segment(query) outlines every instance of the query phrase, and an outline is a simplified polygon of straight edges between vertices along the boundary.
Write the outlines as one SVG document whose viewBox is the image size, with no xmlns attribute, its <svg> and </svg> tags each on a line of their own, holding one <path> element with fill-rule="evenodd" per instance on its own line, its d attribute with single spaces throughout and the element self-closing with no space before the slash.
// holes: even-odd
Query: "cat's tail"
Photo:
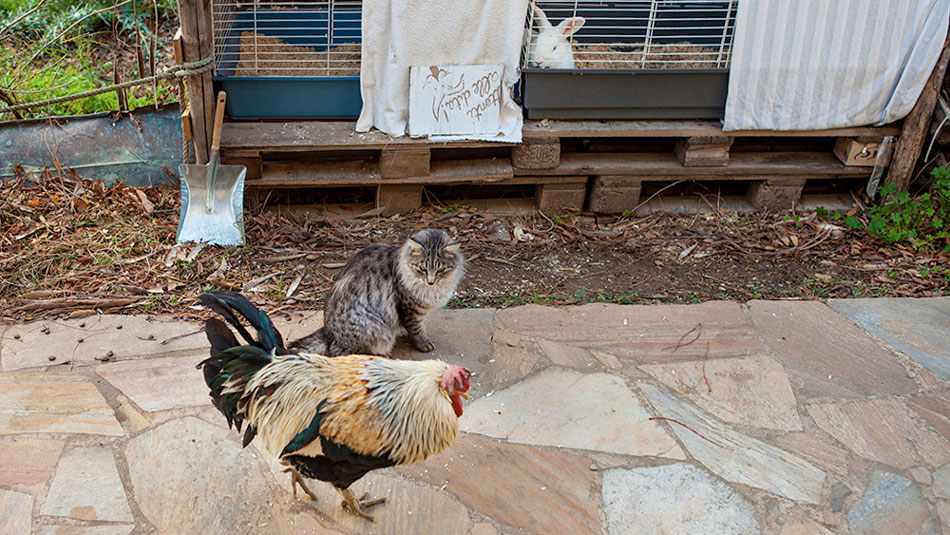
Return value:
<svg viewBox="0 0 950 535">
<path fill-rule="evenodd" d="M 293 352 L 315 354 L 326 355 L 328 350 L 329 345 L 325 331 L 325 328 L 321 328 L 306 336 L 290 342 L 287 347 Z"/>
</svg>

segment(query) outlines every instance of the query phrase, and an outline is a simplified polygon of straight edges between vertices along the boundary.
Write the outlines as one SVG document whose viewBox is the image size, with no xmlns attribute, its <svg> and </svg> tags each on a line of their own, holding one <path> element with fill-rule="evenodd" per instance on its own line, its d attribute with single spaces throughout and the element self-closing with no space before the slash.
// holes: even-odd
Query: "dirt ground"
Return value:
<svg viewBox="0 0 950 535">
<path fill-rule="evenodd" d="M 39 317 L 77 317 L 97 313 L 153 313 L 189 317 L 205 315 L 195 297 L 212 287 L 241 290 L 270 310 L 318 309 L 339 267 L 358 249 L 374 242 L 402 243 L 412 232 L 425 227 L 444 228 L 462 241 L 469 268 L 451 307 L 503 307 L 529 303 L 573 304 L 596 301 L 623 303 L 689 303 L 717 299 L 808 299 L 829 297 L 950 295 L 950 264 L 947 253 L 932 254 L 871 240 L 865 231 L 848 229 L 830 217 L 819 217 L 815 212 L 775 215 L 752 215 L 723 211 L 692 216 L 658 213 L 642 217 L 606 218 L 581 214 L 550 218 L 539 212 L 523 215 L 474 212 L 463 205 L 433 206 L 392 218 L 379 217 L 371 211 L 349 219 L 324 214 L 280 214 L 267 210 L 246 215 L 248 246 L 228 249 L 174 244 L 180 208 L 177 189 L 110 187 L 68 173 L 52 171 L 39 176 L 23 176 L 0 187 L 0 321 L 21 321 Z"/>
</svg>

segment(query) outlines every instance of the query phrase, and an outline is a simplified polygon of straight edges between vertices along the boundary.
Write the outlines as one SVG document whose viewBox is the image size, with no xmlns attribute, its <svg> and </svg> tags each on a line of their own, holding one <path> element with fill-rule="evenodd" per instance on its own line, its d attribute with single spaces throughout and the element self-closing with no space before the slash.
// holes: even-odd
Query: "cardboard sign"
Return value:
<svg viewBox="0 0 950 535">
<path fill-rule="evenodd" d="M 498 133 L 503 86 L 503 65 L 434 66 L 412 66 L 410 72 L 409 129 L 411 137 L 420 137 L 428 135 L 456 135 L 475 134 L 494 135 Z"/>
</svg>

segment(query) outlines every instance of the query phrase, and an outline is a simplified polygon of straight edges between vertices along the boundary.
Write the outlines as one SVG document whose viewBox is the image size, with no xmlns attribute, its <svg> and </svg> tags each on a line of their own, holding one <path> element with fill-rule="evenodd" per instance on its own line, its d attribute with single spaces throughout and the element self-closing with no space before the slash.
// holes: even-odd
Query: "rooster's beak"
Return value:
<svg viewBox="0 0 950 535">
<path fill-rule="evenodd" d="M 462 391 L 457 391 L 456 393 L 461 397 L 467 400 L 469 399 L 469 397 L 467 393 Z"/>
</svg>

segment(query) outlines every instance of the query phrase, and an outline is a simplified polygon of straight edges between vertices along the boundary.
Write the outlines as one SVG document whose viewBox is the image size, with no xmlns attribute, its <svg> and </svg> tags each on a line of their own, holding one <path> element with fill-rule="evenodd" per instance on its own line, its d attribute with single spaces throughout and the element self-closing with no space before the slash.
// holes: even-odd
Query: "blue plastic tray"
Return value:
<svg viewBox="0 0 950 535">
<path fill-rule="evenodd" d="M 239 53 L 239 40 L 242 32 L 256 30 L 257 34 L 279 37 L 289 45 L 312 48 L 315 52 L 327 49 L 328 10 L 307 10 L 237 12 L 232 26 L 224 43 L 224 57 L 235 59 L 221 63 L 213 79 L 228 95 L 227 109 L 231 119 L 239 120 L 317 118 L 352 119 L 358 117 L 362 106 L 358 76 L 283 76 L 277 77 L 249 76 L 233 76 Z M 333 45 L 361 42 L 361 24 L 359 11 L 334 11 L 333 16 Z"/>
</svg>

